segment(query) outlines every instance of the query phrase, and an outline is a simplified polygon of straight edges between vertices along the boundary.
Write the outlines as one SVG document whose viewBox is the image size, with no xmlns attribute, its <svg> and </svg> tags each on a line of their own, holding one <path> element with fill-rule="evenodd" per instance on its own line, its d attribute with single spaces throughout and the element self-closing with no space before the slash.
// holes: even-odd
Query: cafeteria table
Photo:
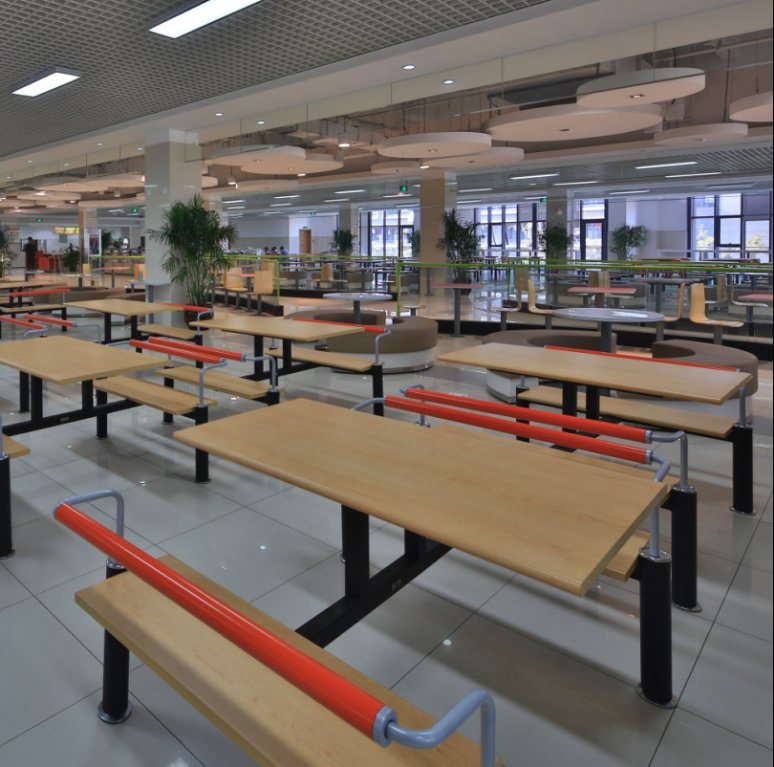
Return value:
<svg viewBox="0 0 774 767">
<path fill-rule="evenodd" d="M 595 300 L 595 304 L 598 308 L 602 308 L 606 307 L 606 300 L 608 295 L 626 297 L 630 297 L 636 295 L 636 288 L 632 287 L 604 287 L 574 286 L 567 290 L 568 294 L 579 295 L 583 297 L 594 296 Z"/>
<path fill-rule="evenodd" d="M 591 307 L 578 307 L 576 308 L 561 308 L 553 311 L 553 317 L 558 318 L 594 322 L 598 323 L 600 330 L 600 351 L 612 352 L 612 323 L 625 324 L 656 323 L 665 321 L 664 315 L 659 313 L 641 310 L 618 309 Z"/>
<path fill-rule="evenodd" d="M 68 302 L 67 306 L 82 309 L 93 312 L 102 313 L 104 317 L 104 323 L 103 344 L 113 343 L 112 332 L 112 314 L 130 318 L 130 338 L 139 338 L 138 327 L 138 318 L 142 316 L 160 313 L 181 311 L 185 310 L 182 305 L 176 305 L 116 298 L 100 299 Z M 118 342 L 126 340 L 121 338 Z"/>
<path fill-rule="evenodd" d="M 440 287 L 452 290 L 454 294 L 454 310 L 453 331 L 452 336 L 457 338 L 462 337 L 461 330 L 461 297 L 462 291 L 466 291 L 470 292 L 474 289 L 483 287 L 483 283 L 434 283 L 432 287 Z"/>
<path fill-rule="evenodd" d="M 516 441 L 505 446 L 463 434 L 446 432 L 313 401 L 299 399 L 175 432 L 175 440 L 279 479 L 341 504 L 344 596 L 300 627 L 298 633 L 323 646 L 334 640 L 454 547 L 576 595 L 584 595 L 639 525 L 669 494 L 665 483 L 624 474 L 601 463 L 591 465 L 572 461 L 558 451 L 544 451 Z M 668 704 L 671 698 L 671 664 L 669 594 L 669 557 L 661 553 L 654 557 L 649 546 L 639 557 L 636 572 L 640 580 L 642 677 L 646 695 L 653 671 L 670 689 L 660 703 Z M 369 561 L 369 515 L 404 529 L 404 554 L 372 577 Z M 650 654 L 656 634 L 663 641 L 658 652 Z M 662 586 L 650 591 L 657 579 L 666 576 Z"/>
</svg>

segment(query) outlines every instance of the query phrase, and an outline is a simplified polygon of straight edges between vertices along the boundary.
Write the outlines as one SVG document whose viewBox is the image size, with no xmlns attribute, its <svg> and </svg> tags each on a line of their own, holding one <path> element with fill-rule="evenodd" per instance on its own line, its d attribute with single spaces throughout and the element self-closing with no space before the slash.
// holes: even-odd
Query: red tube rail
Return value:
<svg viewBox="0 0 774 767">
<path fill-rule="evenodd" d="M 563 446 L 643 464 L 649 463 L 649 451 L 643 448 L 607 442 L 590 437 L 557 431 L 545 428 L 517 423 L 513 423 L 489 416 L 472 413 L 449 407 L 419 402 L 387 395 L 384 405 L 407 411 L 472 425 L 496 431 Z"/>
<path fill-rule="evenodd" d="M 211 346 L 199 345 L 174 339 L 153 336 L 147 341 L 155 344 L 184 350 L 201 351 L 204 353 L 209 353 L 227 359 L 237 361 L 242 361 L 244 357 L 242 353 Z"/>
<path fill-rule="evenodd" d="M 331 325 L 337 325 L 349 327 L 356 327 L 368 332 L 381 334 L 388 329 L 386 326 L 381 326 L 367 325 L 356 323 L 333 321 L 328 321 L 323 319 L 319 319 L 304 317 L 293 317 L 292 319 L 296 321 L 326 324 Z"/>
<path fill-rule="evenodd" d="M 256 623 L 181 575 L 70 505 L 62 502 L 54 513 L 56 519 L 147 583 L 294 685 L 368 737 L 372 737 L 375 717 L 384 706 L 383 703 L 300 650 Z"/>
<path fill-rule="evenodd" d="M 222 357 L 193 351 L 178 349 L 169 346 L 140 341 L 136 339 L 130 340 L 130 345 L 136 348 L 145 349 L 149 351 L 155 351 L 163 354 L 177 356 L 186 359 L 207 364 L 216 364 L 222 361 Z"/>
<path fill-rule="evenodd" d="M 169 302 L 159 301 L 158 303 L 164 305 L 183 309 L 183 310 L 200 313 L 209 312 L 214 314 L 213 307 L 203 307 L 192 305 Z"/>
<path fill-rule="evenodd" d="M 521 406 L 490 402 L 453 394 L 417 388 L 407 388 L 404 393 L 407 398 L 442 404 L 503 416 L 579 430 L 588 433 L 598 434 L 643 443 L 647 441 L 648 429 L 604 422 L 580 417 L 534 410 Z"/>
<path fill-rule="evenodd" d="M 565 351 L 592 355 L 614 357 L 654 363 L 678 365 L 684 366 L 736 372 L 736 368 L 729 366 L 713 365 L 677 360 L 669 358 L 655 358 L 615 352 L 607 352 L 550 345 L 546 345 L 544 348 L 551 350 Z"/>
<path fill-rule="evenodd" d="M 42 330 L 46 329 L 45 326 L 20 318 L 16 318 L 4 316 L 0 317 L 0 322 L 8 323 L 24 327 L 30 329 Z"/>
<path fill-rule="evenodd" d="M 63 327 L 77 327 L 74 321 L 64 320 L 57 318 L 32 314 L 29 314 L 24 317 L 31 321 Z"/>
<path fill-rule="evenodd" d="M 64 293 L 68 292 L 70 288 L 64 287 L 60 288 L 38 289 L 32 289 L 24 291 L 10 292 L 5 295 L 8 297 L 14 298 L 39 295 L 46 295 Z"/>
</svg>

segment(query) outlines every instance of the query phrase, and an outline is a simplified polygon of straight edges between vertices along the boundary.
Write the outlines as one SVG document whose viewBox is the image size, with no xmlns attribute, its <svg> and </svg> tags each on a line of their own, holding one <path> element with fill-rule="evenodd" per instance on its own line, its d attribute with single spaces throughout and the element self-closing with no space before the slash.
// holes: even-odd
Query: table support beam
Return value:
<svg viewBox="0 0 774 767">
<path fill-rule="evenodd" d="M 736 513 L 743 515 L 754 515 L 754 497 L 753 489 L 754 485 L 753 470 L 754 451 L 753 446 L 753 429 L 749 426 L 737 424 L 732 429 L 730 437 L 732 444 L 732 462 L 733 502 L 731 510 Z M 740 392 L 740 396 L 744 396 L 744 392 Z"/>
</svg>

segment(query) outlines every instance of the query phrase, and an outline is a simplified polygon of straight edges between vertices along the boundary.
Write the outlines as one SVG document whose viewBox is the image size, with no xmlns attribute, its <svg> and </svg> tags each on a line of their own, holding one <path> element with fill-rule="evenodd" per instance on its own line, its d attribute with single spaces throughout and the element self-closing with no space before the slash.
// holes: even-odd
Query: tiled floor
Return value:
<svg viewBox="0 0 774 767">
<path fill-rule="evenodd" d="M 602 580 L 582 600 L 462 554 L 452 552 L 328 649 L 435 715 L 472 686 L 492 690 L 498 706 L 498 749 L 508 767 L 562 765 L 683 767 L 772 764 L 772 371 L 765 363 L 755 404 L 757 517 L 743 518 L 729 514 L 730 448 L 707 440 L 692 439 L 691 460 L 700 497 L 700 614 L 673 611 L 676 710 L 661 710 L 641 701 L 634 688 L 638 677 L 637 585 Z M 1 767 L 99 767 L 108 763 L 124 767 L 240 767 L 251 762 L 145 667 L 134 661 L 130 680 L 136 712 L 126 724 L 111 728 L 96 720 L 101 670 L 101 631 L 73 602 L 73 592 L 103 577 L 103 557 L 50 519 L 57 498 L 109 485 L 126 493 L 128 537 L 154 554 L 172 553 L 293 627 L 340 593 L 339 512 L 333 503 L 214 458 L 211 485 L 195 485 L 191 452 L 173 441 L 157 413 L 140 407 L 111 416 L 111 439 L 97 443 L 91 423 L 81 422 L 18 438 L 33 448 L 30 456 L 12 461 L 16 557 L 0 563 L 0 761 Z M 306 396 L 348 406 L 370 395 L 368 379 L 318 369 L 283 380 L 286 397 Z M 389 393 L 417 379 L 429 386 L 484 397 L 483 373 L 438 366 L 419 375 L 390 376 L 386 383 Z M 394 527 L 372 524 L 372 564 L 386 563 L 399 542 Z M 0 367 L 0 409 L 7 423 L 15 420 L 17 374 Z M 47 406 L 65 407 L 78 389 L 47 387 Z M 214 418 L 257 406 L 220 395 Z M 247 343 L 242 338 L 217 334 L 212 341 L 234 348 Z M 98 502 L 89 512 L 107 523 L 112 505 Z M 441 341 L 441 351 L 476 342 L 468 339 Z M 475 739 L 477 726 L 470 722 L 465 732 Z"/>
</svg>

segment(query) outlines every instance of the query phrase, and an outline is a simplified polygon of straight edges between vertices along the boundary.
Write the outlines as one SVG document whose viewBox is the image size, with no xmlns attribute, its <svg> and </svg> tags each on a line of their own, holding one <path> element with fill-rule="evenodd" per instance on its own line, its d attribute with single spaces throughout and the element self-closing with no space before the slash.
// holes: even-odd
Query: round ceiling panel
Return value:
<svg viewBox="0 0 774 767">
<path fill-rule="evenodd" d="M 732 120 L 748 122 L 770 122 L 774 121 L 773 97 L 772 91 L 762 93 L 737 100 L 731 103 L 729 109 L 729 115 Z"/>
<path fill-rule="evenodd" d="M 220 195 L 223 196 L 234 196 L 235 194 L 292 191 L 298 187 L 298 181 L 290 179 L 252 179 L 244 181 L 240 181 L 238 185 L 238 189 L 231 185 L 208 189 L 205 193 L 206 196 Z"/>
<path fill-rule="evenodd" d="M 120 173 L 105 176 L 77 179 L 70 181 L 51 184 L 44 184 L 39 187 L 43 191 L 62 192 L 100 192 L 107 189 L 122 188 L 143 188 L 145 181 L 144 175 L 136 173 Z"/>
<path fill-rule="evenodd" d="M 375 175 L 400 175 L 416 173 L 419 168 L 419 163 L 415 161 L 388 161 L 384 162 L 376 162 L 371 167 L 371 173 Z"/>
<path fill-rule="evenodd" d="M 4 209 L 25 208 L 35 207 L 35 203 L 33 202 L 15 199 L 5 198 L 7 199 L 0 199 L 0 209 Z"/>
<path fill-rule="evenodd" d="M 429 159 L 472 154 L 485 151 L 491 147 L 491 137 L 485 133 L 473 132 L 445 132 L 441 133 L 424 133 L 393 137 L 385 140 L 378 145 L 378 153 L 384 156 L 405 159 L 425 158 Z"/>
<path fill-rule="evenodd" d="M 578 105 L 585 107 L 611 108 L 668 101 L 697 93 L 705 88 L 705 74 L 701 69 L 674 67 L 634 71 L 597 78 L 579 86 L 576 92 Z"/>
<path fill-rule="evenodd" d="M 434 168 L 455 169 L 459 170 L 479 168 L 485 168 L 504 167 L 517 164 L 524 159 L 524 150 L 516 147 L 492 147 L 488 151 L 470 155 L 446 158 L 435 160 L 428 160 L 427 164 Z"/>
<path fill-rule="evenodd" d="M 213 176 L 205 175 L 201 175 L 201 185 L 203 189 L 210 188 L 218 186 L 219 182 L 217 178 Z"/>
<path fill-rule="evenodd" d="M 76 192 L 38 190 L 38 191 L 19 193 L 17 197 L 21 200 L 28 200 L 42 204 L 48 201 L 66 201 L 72 199 L 80 199 L 80 193 Z"/>
<path fill-rule="evenodd" d="M 641 130 L 660 124 L 662 120 L 661 108 L 655 105 L 630 106 L 625 109 L 608 109 L 581 107 L 574 105 L 559 105 L 524 110 L 510 113 L 494 118 L 487 123 L 486 130 L 495 140 L 519 142 L 541 142 L 574 141 Z"/>
<path fill-rule="evenodd" d="M 703 145 L 722 144 L 735 141 L 748 135 L 748 126 L 743 123 L 719 123 L 711 124 L 690 126 L 662 131 L 653 137 L 654 143 L 660 146 L 677 147 L 694 147 Z"/>
</svg>

